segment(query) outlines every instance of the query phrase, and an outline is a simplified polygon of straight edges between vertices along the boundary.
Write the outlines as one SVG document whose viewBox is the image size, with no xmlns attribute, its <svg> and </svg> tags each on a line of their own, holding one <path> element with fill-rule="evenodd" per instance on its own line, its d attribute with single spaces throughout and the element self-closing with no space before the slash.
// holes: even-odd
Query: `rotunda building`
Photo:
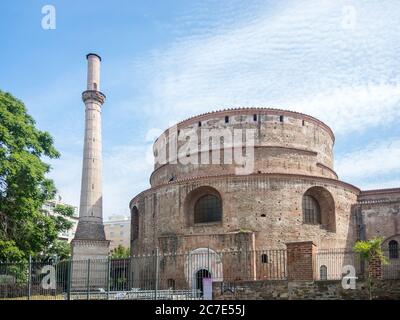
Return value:
<svg viewBox="0 0 400 320">
<path fill-rule="evenodd" d="M 335 140 L 332 130 L 318 119 L 301 113 L 267 108 L 249 108 L 245 109 L 232 109 L 208 113 L 190 118 L 165 131 L 154 143 L 155 166 L 150 178 L 151 188 L 142 192 L 133 198 L 130 203 L 132 229 L 131 236 L 131 247 L 132 255 L 151 252 L 156 248 L 165 252 L 186 252 L 210 247 L 214 251 L 245 248 L 254 250 L 285 248 L 285 242 L 312 241 L 320 248 L 351 248 L 356 238 L 356 221 L 352 217 L 352 207 L 357 201 L 360 190 L 354 186 L 339 180 L 334 168 L 333 148 Z"/>
</svg>

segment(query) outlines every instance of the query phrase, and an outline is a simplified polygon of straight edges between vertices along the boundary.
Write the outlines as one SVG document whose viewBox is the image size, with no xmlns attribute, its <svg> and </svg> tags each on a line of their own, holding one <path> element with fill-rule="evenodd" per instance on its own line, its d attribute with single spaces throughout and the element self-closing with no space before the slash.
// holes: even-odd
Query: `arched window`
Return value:
<svg viewBox="0 0 400 320">
<path fill-rule="evenodd" d="M 137 207 L 133 207 L 131 215 L 132 222 L 131 220 L 131 239 L 134 240 L 138 239 L 139 235 L 139 213 Z"/>
<path fill-rule="evenodd" d="M 216 222 L 221 221 L 222 214 L 222 210 L 221 201 L 219 197 L 215 195 L 207 194 L 198 199 L 195 205 L 194 210 L 194 223 L 199 223 Z"/>
<path fill-rule="evenodd" d="M 398 259 L 399 257 L 398 241 L 392 240 L 389 242 L 389 259 Z"/>
<path fill-rule="evenodd" d="M 304 194 L 302 203 L 303 215 L 304 223 L 313 224 L 321 224 L 321 213 L 320 206 L 317 200 L 313 197 L 309 195 L 305 195 Z"/>
<path fill-rule="evenodd" d="M 325 265 L 321 265 L 320 268 L 320 280 L 327 280 L 327 267 Z"/>
</svg>

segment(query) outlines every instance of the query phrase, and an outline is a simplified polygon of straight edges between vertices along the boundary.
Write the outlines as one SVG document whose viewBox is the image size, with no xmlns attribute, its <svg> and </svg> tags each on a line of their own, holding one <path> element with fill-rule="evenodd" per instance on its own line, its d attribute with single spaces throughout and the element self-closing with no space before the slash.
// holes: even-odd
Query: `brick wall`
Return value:
<svg viewBox="0 0 400 320">
<path fill-rule="evenodd" d="M 286 242 L 312 240 L 319 248 L 350 248 L 354 243 L 354 227 L 351 215 L 351 205 L 356 202 L 357 195 L 355 190 L 334 180 L 320 181 L 311 177 L 261 175 L 226 177 L 213 177 L 190 181 L 175 182 L 146 192 L 140 195 L 131 203 L 131 207 L 137 206 L 139 214 L 139 239 L 131 245 L 133 254 L 155 248 L 158 243 L 160 237 L 169 236 L 184 237 L 186 242 L 188 238 L 200 235 L 207 235 L 228 234 L 242 230 L 247 230 L 255 233 L 255 243 L 256 249 L 284 249 Z M 333 197 L 335 208 L 335 232 L 322 228 L 318 225 L 303 224 L 302 201 L 303 194 L 312 187 L 320 187 L 326 189 Z M 185 204 L 192 191 L 205 186 L 215 189 L 222 197 L 222 222 L 196 225 L 188 225 L 187 218 L 190 213 L 186 208 Z M 210 247 L 216 251 L 229 248 L 225 243 L 221 242 Z M 184 250 L 181 246 L 178 250 Z"/>
<path fill-rule="evenodd" d="M 377 279 L 381 279 L 382 275 L 382 267 L 380 259 L 377 257 L 372 257 L 371 261 L 370 262 L 369 271 L 370 277 Z"/>
<path fill-rule="evenodd" d="M 307 241 L 303 242 L 295 242 L 286 244 L 287 248 L 287 262 L 288 280 L 311 280 L 315 279 L 316 275 L 315 268 L 315 261 L 316 245 L 311 241 Z"/>
<path fill-rule="evenodd" d="M 358 236 L 362 239 L 370 239 L 376 237 L 383 237 L 385 240 L 383 247 L 387 249 L 387 244 L 391 239 L 400 240 L 400 188 L 395 189 L 389 189 L 362 191 L 358 197 L 358 203 L 355 205 L 353 210 L 357 216 L 357 222 Z M 397 235 L 398 239 L 395 239 Z"/>
</svg>

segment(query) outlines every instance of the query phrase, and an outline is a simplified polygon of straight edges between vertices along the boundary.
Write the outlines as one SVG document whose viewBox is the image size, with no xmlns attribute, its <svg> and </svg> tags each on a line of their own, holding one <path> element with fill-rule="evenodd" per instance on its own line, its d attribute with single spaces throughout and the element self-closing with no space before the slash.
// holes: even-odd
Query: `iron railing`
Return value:
<svg viewBox="0 0 400 320">
<path fill-rule="evenodd" d="M 143 254 L 124 259 L 112 259 L 49 261 L 0 262 L 0 299 L 66 299 L 70 300 L 83 299 L 164 299 L 168 300 L 193 299 L 202 299 L 206 296 L 212 282 L 234 283 L 252 281 L 284 280 L 288 279 L 287 268 L 287 254 L 285 249 L 269 250 L 225 250 L 216 252 L 208 248 L 202 248 L 186 253 L 176 252 L 172 253 L 155 250 L 150 254 Z M 315 273 L 320 280 L 341 280 L 345 275 L 352 276 L 351 269 L 355 277 L 360 278 L 364 276 L 368 266 L 361 260 L 359 255 L 351 251 L 343 249 L 319 249 L 315 257 Z M 382 279 L 400 279 L 400 259 L 393 254 L 385 251 L 389 263 L 382 266 Z"/>
<path fill-rule="evenodd" d="M 360 254 L 354 252 L 350 250 L 333 248 L 335 249 L 318 249 L 316 256 L 316 269 L 317 278 L 321 280 L 339 280 L 343 278 L 343 276 L 352 276 L 352 269 L 354 272 L 354 276 L 361 279 L 366 277 L 368 272 L 368 263 L 362 260 Z M 390 253 L 389 250 L 383 250 L 383 253 L 387 261 L 381 264 L 381 279 L 400 279 L 400 250 L 397 255 L 393 253 L 393 249 Z"/>
<path fill-rule="evenodd" d="M 202 299 L 204 295 L 204 279 L 216 281 L 286 280 L 286 250 L 227 250 L 216 252 L 208 248 L 203 248 L 187 253 L 172 253 L 155 251 L 150 254 L 143 254 L 124 259 L 69 260 L 57 262 L 49 261 L 32 261 L 13 263 L 0 263 L 0 299 L 176 299 Z"/>
<path fill-rule="evenodd" d="M 400 279 L 400 249 L 394 250 L 393 249 L 389 250 L 385 249 L 383 252 L 386 259 L 386 263 L 382 265 L 382 278 L 385 279 Z"/>
</svg>

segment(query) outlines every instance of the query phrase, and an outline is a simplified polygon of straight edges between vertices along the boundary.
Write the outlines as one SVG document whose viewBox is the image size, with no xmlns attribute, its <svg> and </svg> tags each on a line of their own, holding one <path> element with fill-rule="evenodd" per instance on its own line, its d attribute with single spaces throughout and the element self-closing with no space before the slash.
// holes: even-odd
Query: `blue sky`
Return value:
<svg viewBox="0 0 400 320">
<path fill-rule="evenodd" d="M 335 168 L 341 179 L 364 189 L 400 187 L 400 41 L 400 1 L 303 0 L 285 1 L 194 0 L 190 1 L 76 1 L 19 1 L 0 2 L 0 89 L 10 92 L 25 102 L 29 112 L 37 121 L 38 128 L 51 132 L 63 157 L 51 162 L 53 168 L 51 175 L 65 201 L 77 206 L 79 202 L 84 115 L 81 93 L 85 88 L 86 74 L 86 53 L 95 52 L 102 56 L 102 90 L 108 97 L 103 109 L 104 195 L 104 215 L 128 214 L 128 203 L 133 196 L 149 186 L 148 179 L 152 169 L 149 153 L 153 137 L 170 125 L 198 113 L 232 107 L 272 107 L 299 111 L 315 116 L 327 123 L 336 133 Z M 56 30 L 45 30 L 41 28 L 42 7 L 49 4 L 56 8 Z"/>
</svg>

